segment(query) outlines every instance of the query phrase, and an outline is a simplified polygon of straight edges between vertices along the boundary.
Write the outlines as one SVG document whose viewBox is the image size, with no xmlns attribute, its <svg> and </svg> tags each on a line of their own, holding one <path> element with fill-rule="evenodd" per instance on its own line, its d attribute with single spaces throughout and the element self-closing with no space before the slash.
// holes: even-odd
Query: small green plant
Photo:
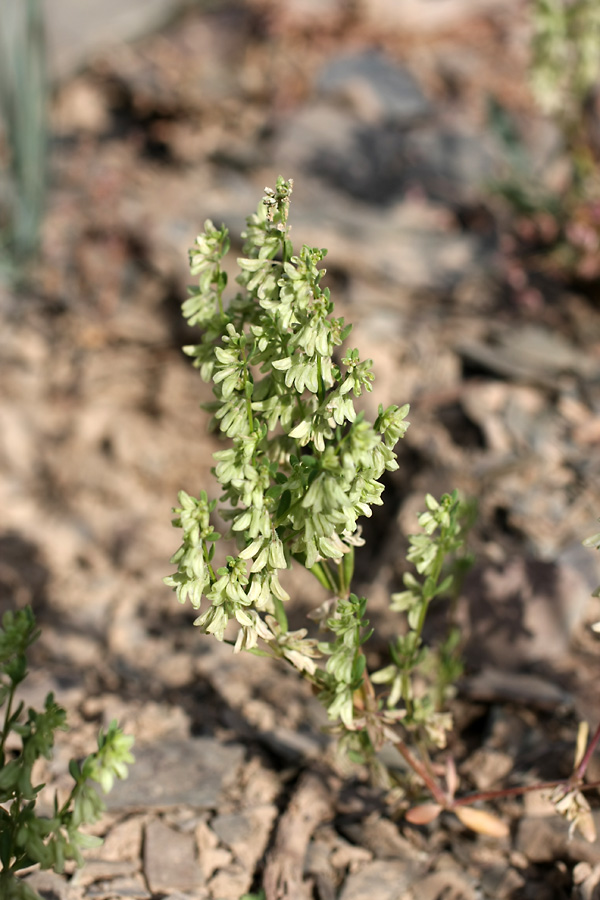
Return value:
<svg viewBox="0 0 600 900">
<path fill-rule="evenodd" d="M 598 50 L 600 43 L 600 6 L 596 0 L 534 0 L 532 7 L 533 26 L 531 80 L 532 89 L 538 102 L 544 111 L 558 118 L 567 130 L 573 127 L 578 128 L 589 93 L 600 77 L 600 57 Z"/>
<path fill-rule="evenodd" d="M 595 134 L 594 89 L 600 80 L 600 4 L 595 0 L 535 0 L 531 5 L 532 26 L 530 80 L 533 95 L 541 111 L 553 120 L 561 136 L 567 163 L 561 189 L 550 188 L 520 138 L 518 129 L 508 113 L 492 100 L 489 106 L 489 127 L 503 145 L 504 171 L 490 186 L 493 192 L 504 197 L 517 219 L 511 223 L 510 244 L 514 244 L 518 252 L 510 261 L 509 268 L 518 293 L 527 290 L 527 279 L 522 260 L 527 258 L 528 266 L 544 272 L 554 280 L 596 283 L 600 277 L 598 250 L 600 246 L 600 210 L 599 147 Z"/>
<path fill-rule="evenodd" d="M 433 799 L 408 810 L 407 817 L 416 824 L 431 821 L 443 810 L 451 810 L 471 829 L 505 835 L 507 826 L 485 811 L 467 808 L 476 801 L 531 790 L 521 787 L 455 798 L 458 780 L 453 762 L 448 762 L 444 784 L 435 773 L 429 753 L 444 746 L 453 721 L 443 705 L 460 671 L 458 634 L 453 629 L 439 647 L 429 647 L 422 636 L 430 604 L 451 597 L 469 560 L 463 545 L 469 514 L 456 493 L 425 497 L 425 510 L 419 517 L 420 533 L 411 537 L 407 560 L 415 568 L 404 575 L 404 590 L 391 596 L 390 609 L 399 615 L 399 634 L 390 646 L 390 664 L 370 673 L 364 648 L 372 633 L 366 618 L 367 599 L 352 592 L 355 547 L 361 544 L 359 520 L 382 502 L 382 475 L 399 467 L 393 448 L 406 431 L 408 406 L 380 407 L 374 424 L 355 409 L 354 400 L 373 388 L 372 360 L 361 360 L 357 349 L 340 349 L 351 328 L 335 315 L 329 291 L 320 284 L 325 270 L 318 268 L 326 251 L 305 246 L 295 256 L 289 236 L 288 215 L 292 183 L 280 178 L 247 222 L 237 292 L 226 295 L 227 277 L 221 261 L 231 246 L 226 228 L 217 229 L 209 220 L 190 253 L 191 271 L 199 280 L 182 307 L 185 318 L 203 329 L 200 343 L 184 348 L 205 381 L 212 382 L 215 401 L 207 405 L 215 428 L 230 441 L 228 447 L 214 453 L 216 478 L 222 490 L 218 514 L 229 526 L 228 538 L 236 549 L 219 569 L 214 566 L 215 548 L 221 537 L 210 521 L 218 501 L 201 492 L 198 499 L 181 490 L 173 524 L 183 532 L 181 545 L 172 558 L 178 570 L 165 579 L 182 603 L 189 600 L 198 611 L 196 627 L 233 647 L 286 661 L 314 686 L 344 750 L 356 761 L 370 765 L 383 784 L 391 784 L 376 755 L 386 741 L 392 743 Z M 323 638 L 309 637 L 307 628 L 290 632 L 285 607 L 289 599 L 279 577 L 294 561 L 304 566 L 328 590 L 330 597 L 309 616 L 319 624 Z M 562 812 L 573 811 L 585 769 L 579 765 L 573 778 L 543 786 L 554 790 Z"/>
<path fill-rule="evenodd" d="M 27 676 L 27 651 L 39 636 L 32 611 L 27 607 L 21 611 L 5 613 L 0 631 L 0 707 L 4 707 L 4 720 L 0 740 L 0 896 L 6 900 L 39 900 L 38 896 L 16 873 L 35 864 L 62 873 L 66 860 L 72 860 L 78 865 L 83 865 L 82 850 L 100 844 L 101 839 L 80 832 L 81 826 L 92 824 L 100 818 L 105 807 L 91 782 L 98 782 L 105 793 L 112 788 L 115 778 L 126 778 L 128 764 L 134 762 L 130 750 L 133 739 L 120 731 L 114 722 L 98 737 L 98 749 L 81 763 L 71 760 L 69 770 L 75 784 L 63 803 L 55 797 L 53 813 L 50 817 L 37 816 L 36 801 L 43 784 L 35 784 L 34 764 L 41 758 L 51 759 L 57 729 L 66 730 L 66 713 L 48 693 L 42 713 L 31 708 L 25 713 L 23 702 L 15 704 L 15 697 L 19 686 Z M 18 739 L 19 749 L 13 749 L 15 735 Z"/>
</svg>

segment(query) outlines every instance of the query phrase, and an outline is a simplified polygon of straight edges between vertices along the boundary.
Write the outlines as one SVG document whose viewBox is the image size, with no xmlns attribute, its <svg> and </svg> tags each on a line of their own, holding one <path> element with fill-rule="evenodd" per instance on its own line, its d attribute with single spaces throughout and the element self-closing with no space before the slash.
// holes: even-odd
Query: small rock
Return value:
<svg viewBox="0 0 600 900">
<path fill-rule="evenodd" d="M 248 840 L 252 833 L 251 823 L 247 815 L 236 813 L 226 813 L 216 816 L 211 822 L 211 828 L 222 842 L 231 847 L 235 844 Z"/>
<path fill-rule="evenodd" d="M 447 897 L 453 900 L 478 900 L 478 895 L 473 887 L 462 874 L 453 869 L 436 872 L 420 880 L 411 888 L 410 895 L 415 900 L 440 900 Z"/>
<path fill-rule="evenodd" d="M 117 861 L 100 859 L 88 858 L 85 866 L 77 871 L 73 879 L 75 883 L 86 886 L 98 882 L 112 882 L 113 879 L 135 875 L 138 869 L 138 861 L 133 862 L 122 860 Z"/>
<path fill-rule="evenodd" d="M 174 889 L 186 891 L 195 889 L 204 885 L 204 876 L 196 858 L 196 846 L 194 836 L 190 834 L 184 834 L 168 827 L 161 821 L 155 820 L 146 827 L 144 845 L 144 873 L 152 894 Z"/>
<path fill-rule="evenodd" d="M 211 829 L 206 822 L 201 821 L 197 824 L 195 833 L 199 859 L 204 875 L 207 880 L 219 869 L 226 868 L 232 861 L 232 854 L 227 850 L 219 846 L 219 840 L 217 836 Z"/>
<path fill-rule="evenodd" d="M 382 817 L 377 813 L 373 813 L 362 822 L 339 826 L 344 834 L 355 844 L 372 852 L 377 859 L 398 859 L 415 861 L 417 852 L 411 843 L 399 833 L 398 828 L 391 820 Z"/>
<path fill-rule="evenodd" d="M 530 557 L 512 559 L 503 567 L 490 566 L 474 568 L 465 581 L 465 595 L 469 609 L 470 638 L 465 650 L 466 658 L 474 665 L 486 665 L 513 672 L 532 663 L 557 659 L 567 651 L 574 630 L 585 614 L 590 593 L 589 587 L 584 578 L 571 567 L 561 566 L 553 562 Z"/>
<path fill-rule="evenodd" d="M 474 201 L 484 193 L 487 180 L 492 176 L 494 169 L 494 156 L 492 148 L 481 135 L 437 124 L 411 131 L 407 138 L 404 152 L 410 163 L 407 169 L 406 177 L 411 183 L 419 185 L 429 197 L 435 200 L 450 203 Z"/>
<path fill-rule="evenodd" d="M 504 779 L 514 769 L 514 758 L 508 753 L 492 750 L 486 747 L 475 750 L 461 770 L 472 778 L 477 790 L 484 791 L 497 787 L 501 787 Z"/>
<path fill-rule="evenodd" d="M 526 856 L 533 863 L 551 863 L 558 859 L 575 862 L 586 862 L 593 866 L 600 865 L 600 843 L 588 843 L 577 833 L 569 838 L 569 823 L 556 814 L 545 819 L 539 817 L 523 818 L 519 824 L 516 840 L 516 848 Z M 597 831 L 600 821 L 600 812 L 596 809 L 592 813 Z"/>
<path fill-rule="evenodd" d="M 69 886 L 64 878 L 51 871 L 35 871 L 29 875 L 24 879 L 24 883 L 32 890 L 37 892 L 44 900 L 68 900 L 68 896 Z"/>
<path fill-rule="evenodd" d="M 248 871 L 243 866 L 234 864 L 226 869 L 219 871 L 212 879 L 209 884 L 211 895 L 216 900 L 237 900 L 250 889 L 253 873 Z"/>
<path fill-rule="evenodd" d="M 367 50 L 366 52 L 338 57 L 330 61 L 321 72 L 317 81 L 317 89 L 324 95 L 349 101 L 356 111 L 367 121 L 387 121 L 406 126 L 430 114 L 431 108 L 418 83 L 406 69 L 395 64 L 377 50 Z"/>
<path fill-rule="evenodd" d="M 135 875 L 116 878 L 108 882 L 99 882 L 90 886 L 86 893 L 86 897 L 102 899 L 117 897 L 121 900 L 148 900 L 151 896 L 141 875 L 135 873 Z"/>
<path fill-rule="evenodd" d="M 107 795 L 106 802 L 109 809 L 154 809 L 182 805 L 210 809 L 218 807 L 223 788 L 233 780 L 244 756 L 244 748 L 238 744 L 224 744 L 212 738 L 191 738 L 184 741 L 164 741 L 155 745 L 136 745 L 135 751 L 136 763 L 131 768 L 127 780 L 119 784 L 117 789 Z"/>
<path fill-rule="evenodd" d="M 142 845 L 142 833 L 144 821 L 144 817 L 130 817 L 114 825 L 109 831 L 105 838 L 102 846 L 98 851 L 103 860 L 120 861 L 124 860 L 135 861 L 139 859 Z"/>
<path fill-rule="evenodd" d="M 241 863 L 249 870 L 253 870 L 256 863 L 265 850 L 274 820 L 277 814 L 277 808 L 272 804 L 267 804 L 243 813 L 233 813 L 217 815 L 211 822 L 211 828 L 223 843 L 227 845 Z"/>
<path fill-rule="evenodd" d="M 519 896 L 518 891 L 520 891 L 526 883 L 523 875 L 514 868 L 506 868 L 505 861 L 496 865 L 486 867 L 481 874 L 481 886 L 486 896 L 494 899 L 492 900 L 509 900 L 513 897 Z"/>
<path fill-rule="evenodd" d="M 165 895 L 165 900 L 208 900 L 209 896 L 208 889 L 204 889 L 200 888 L 191 892 L 181 892 L 179 891 Z"/>
<path fill-rule="evenodd" d="M 559 333 L 537 325 L 527 325 L 517 329 L 511 328 L 495 332 L 486 343 L 465 342 L 456 349 L 467 360 L 511 380 L 527 382 L 556 390 L 557 377 L 562 374 L 573 373 L 583 378 L 598 378 L 599 364 L 590 356 L 585 354 L 569 340 Z"/>
<path fill-rule="evenodd" d="M 379 860 L 368 863 L 357 872 L 350 875 L 347 879 L 340 895 L 340 900 L 374 900 L 398 900 L 413 882 L 415 875 L 414 869 L 410 863 L 404 862 Z"/>
</svg>

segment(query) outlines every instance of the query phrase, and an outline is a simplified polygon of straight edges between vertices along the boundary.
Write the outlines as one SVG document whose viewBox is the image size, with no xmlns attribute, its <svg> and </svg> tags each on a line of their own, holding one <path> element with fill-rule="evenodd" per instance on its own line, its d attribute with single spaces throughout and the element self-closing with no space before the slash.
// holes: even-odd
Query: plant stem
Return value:
<svg viewBox="0 0 600 900">
<path fill-rule="evenodd" d="M 15 682 L 11 682 L 5 714 L 4 724 L 0 738 L 0 758 L 4 759 L 4 747 L 9 732 L 10 720 L 12 713 L 12 707 L 16 686 Z"/>
<path fill-rule="evenodd" d="M 309 570 L 319 582 L 324 587 L 329 590 L 334 594 L 339 594 L 339 586 L 336 582 L 334 574 L 325 561 L 318 562 Z"/>
<path fill-rule="evenodd" d="M 254 431 L 251 397 L 246 394 L 245 401 L 246 410 L 250 434 Z M 247 357 L 245 349 L 242 347 L 241 353 L 244 366 L 244 391 L 250 382 L 250 374 L 248 368 Z"/>
<path fill-rule="evenodd" d="M 445 808 L 448 807 L 448 798 L 443 790 L 432 774 L 428 770 L 411 752 L 403 741 L 398 738 L 394 743 L 395 747 L 415 773 L 420 777 L 436 801 Z"/>
</svg>

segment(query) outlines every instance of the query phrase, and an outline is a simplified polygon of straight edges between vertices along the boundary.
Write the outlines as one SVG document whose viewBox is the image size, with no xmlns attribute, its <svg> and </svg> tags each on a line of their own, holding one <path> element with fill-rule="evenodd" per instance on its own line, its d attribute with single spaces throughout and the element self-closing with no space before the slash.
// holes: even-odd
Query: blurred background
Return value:
<svg viewBox="0 0 600 900">
<path fill-rule="evenodd" d="M 411 428 L 399 449 L 400 470 L 386 482 L 385 507 L 366 524 L 357 588 L 372 597 L 372 619 L 393 631 L 386 599 L 401 583 L 404 550 L 425 494 L 458 488 L 479 504 L 472 543 L 479 556 L 460 607 L 468 672 L 487 667 L 538 676 L 573 692 L 581 714 L 600 713 L 594 669 L 580 656 L 595 650 L 583 626 L 600 617 L 589 595 L 600 580 L 596 555 L 580 546 L 600 514 L 600 155 L 599 7 L 595 0 L 141 0 L 1 0 L 0 19 L 0 606 L 32 602 L 44 629 L 40 665 L 84 725 L 119 708 L 133 729 L 149 699 L 169 710 L 186 709 L 186 727 L 198 734 L 222 724 L 213 698 L 241 711 L 256 729 L 279 701 L 269 693 L 267 671 L 232 659 L 185 625 L 191 618 L 161 582 L 178 542 L 169 515 L 180 487 L 195 495 L 211 485 L 211 454 L 217 444 L 198 405 L 210 395 L 179 349 L 194 338 L 178 314 L 187 287 L 187 251 L 207 217 L 230 226 L 235 257 L 244 220 L 279 174 L 295 179 L 291 218 L 293 242 L 329 248 L 327 280 L 340 313 L 355 324 L 352 342 L 375 361 L 376 384 L 367 406 L 411 402 Z M 281 723 L 296 729 L 312 699 L 301 692 L 301 702 L 280 708 Z M 314 590 L 293 574 L 301 608 L 315 602 Z"/>
</svg>

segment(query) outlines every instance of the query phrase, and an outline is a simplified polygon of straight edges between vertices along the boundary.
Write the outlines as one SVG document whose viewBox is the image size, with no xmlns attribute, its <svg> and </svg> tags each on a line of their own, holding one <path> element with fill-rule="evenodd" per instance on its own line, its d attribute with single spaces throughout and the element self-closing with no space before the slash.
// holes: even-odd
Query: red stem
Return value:
<svg viewBox="0 0 600 900">
<path fill-rule="evenodd" d="M 463 797 L 456 798 L 453 802 L 453 806 L 465 806 L 477 802 L 498 799 L 511 796 L 518 796 L 529 792 L 538 791 L 549 790 L 564 784 L 566 785 L 569 781 L 564 779 L 554 781 L 537 783 L 533 785 L 522 786 L 471 793 Z"/>
<path fill-rule="evenodd" d="M 417 775 L 422 779 L 436 801 L 445 808 L 448 804 L 448 798 L 443 790 L 438 783 L 423 764 L 409 751 L 403 741 L 397 740 L 394 745 L 398 751 Z"/>
<path fill-rule="evenodd" d="M 564 786 L 568 790 L 575 788 L 582 792 L 599 787 L 600 787 L 600 781 L 588 783 L 582 786 L 574 775 L 569 778 L 547 782 L 542 782 L 526 786 L 517 786 L 510 788 L 500 789 L 484 792 L 476 792 L 454 800 L 452 806 L 465 806 L 480 801 L 499 799 L 510 796 L 518 796 L 530 792 L 537 791 L 550 790 L 560 786 Z"/>
</svg>

